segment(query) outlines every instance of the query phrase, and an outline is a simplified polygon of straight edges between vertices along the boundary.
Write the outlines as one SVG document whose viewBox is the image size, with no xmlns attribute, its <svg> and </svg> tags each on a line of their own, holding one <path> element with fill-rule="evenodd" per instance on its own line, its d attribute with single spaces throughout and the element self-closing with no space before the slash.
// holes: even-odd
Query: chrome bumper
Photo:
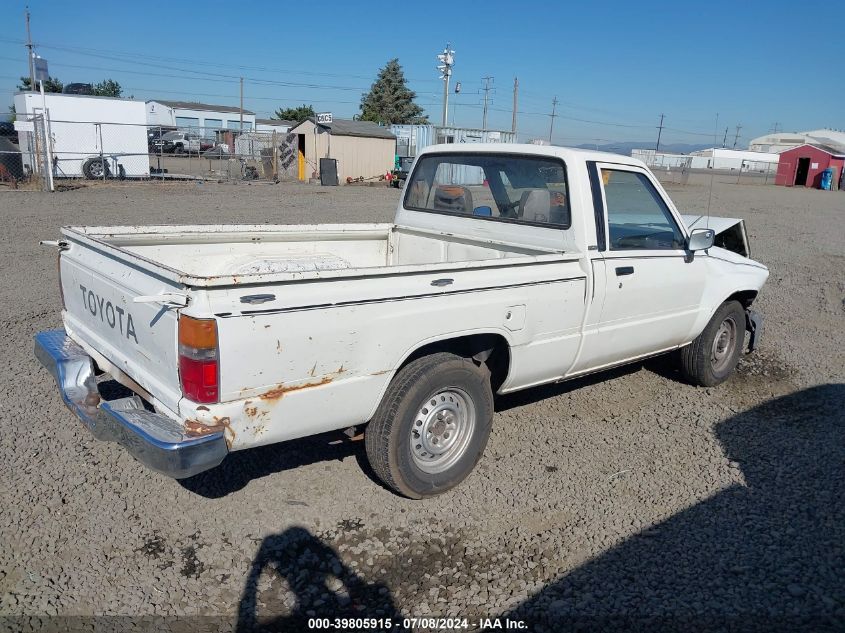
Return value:
<svg viewBox="0 0 845 633">
<path fill-rule="evenodd" d="M 95 378 L 93 361 L 80 346 L 70 339 L 63 330 L 42 331 L 35 335 L 35 355 L 54 377 L 63 400 L 70 410 L 78 416 L 98 440 L 115 441 L 123 446 L 130 454 L 147 467 L 175 478 L 186 478 L 219 465 L 228 452 L 228 448 L 222 431 L 198 437 L 186 437 L 181 426 L 175 421 L 165 416 L 145 409 L 142 399 L 136 395 L 109 401 L 101 401 Z"/>
</svg>

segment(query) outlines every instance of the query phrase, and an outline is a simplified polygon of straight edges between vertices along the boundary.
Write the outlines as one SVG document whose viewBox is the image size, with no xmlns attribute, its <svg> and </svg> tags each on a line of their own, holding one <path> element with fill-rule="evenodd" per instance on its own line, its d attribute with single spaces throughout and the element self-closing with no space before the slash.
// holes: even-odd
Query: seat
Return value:
<svg viewBox="0 0 845 633">
<path fill-rule="evenodd" d="M 519 206 L 519 218 L 525 221 L 556 224 L 568 229 L 571 225 L 571 216 L 566 197 L 562 192 L 543 189 L 533 189 L 522 193 Z"/>
<path fill-rule="evenodd" d="M 548 223 L 550 218 L 551 204 L 551 196 L 549 191 L 545 189 L 533 189 L 522 193 L 519 205 L 519 218 L 525 221 L 533 222 Z"/>
<path fill-rule="evenodd" d="M 442 211 L 454 213 L 462 213 L 471 214 L 474 208 L 473 204 L 472 195 L 468 188 L 458 185 L 441 185 L 435 189 L 432 209 L 438 211 Z"/>
</svg>

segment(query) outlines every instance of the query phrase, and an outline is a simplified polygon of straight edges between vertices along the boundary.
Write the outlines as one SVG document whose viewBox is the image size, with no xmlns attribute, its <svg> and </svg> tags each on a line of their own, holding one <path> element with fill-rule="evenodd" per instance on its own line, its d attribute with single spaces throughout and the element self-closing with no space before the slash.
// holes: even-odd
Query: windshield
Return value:
<svg viewBox="0 0 845 633">
<path fill-rule="evenodd" d="M 420 158 L 406 188 L 405 207 L 409 209 L 523 223 L 553 225 L 567 229 L 571 224 L 565 164 L 558 159 L 521 155 L 466 153 L 429 154 Z"/>
<path fill-rule="evenodd" d="M 168 132 L 164 134 L 163 133 L 162 138 L 166 140 L 171 140 L 178 139 L 183 137 L 183 133 L 179 132 Z"/>
</svg>

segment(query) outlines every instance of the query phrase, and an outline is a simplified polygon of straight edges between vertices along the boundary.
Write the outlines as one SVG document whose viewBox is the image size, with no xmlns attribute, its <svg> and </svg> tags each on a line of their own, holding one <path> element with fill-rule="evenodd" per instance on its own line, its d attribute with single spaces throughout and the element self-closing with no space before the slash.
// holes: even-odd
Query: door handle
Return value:
<svg viewBox="0 0 845 633">
<path fill-rule="evenodd" d="M 430 285 L 437 287 L 442 287 L 447 286 L 452 284 L 454 280 L 450 278 L 443 278 L 439 279 L 432 280 Z"/>
<path fill-rule="evenodd" d="M 623 267 L 615 267 L 616 275 L 619 276 L 630 275 L 634 273 L 634 266 L 625 266 Z"/>
</svg>

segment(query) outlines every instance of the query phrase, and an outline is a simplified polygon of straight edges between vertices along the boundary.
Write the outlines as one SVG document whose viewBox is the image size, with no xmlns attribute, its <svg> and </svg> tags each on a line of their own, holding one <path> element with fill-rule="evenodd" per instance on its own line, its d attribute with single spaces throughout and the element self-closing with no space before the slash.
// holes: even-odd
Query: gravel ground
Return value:
<svg viewBox="0 0 845 633">
<path fill-rule="evenodd" d="M 499 398 L 492 437 L 476 472 L 454 492 L 424 502 L 400 499 L 373 481 L 361 442 L 332 444 L 323 436 L 231 455 L 220 468 L 181 483 L 147 471 L 116 445 L 96 442 L 60 403 L 53 381 L 32 357 L 32 334 L 60 325 L 54 254 L 38 246 L 38 239 L 55 239 L 62 224 L 389 221 L 400 194 L 388 188 L 358 187 L 327 189 L 305 185 L 105 184 L 55 194 L 0 192 L 0 216 L 3 222 L 0 383 L 3 417 L 0 444 L 0 613 L 9 627 L 23 625 L 23 616 L 160 616 L 157 625 L 177 622 L 172 616 L 206 616 L 192 622 L 246 630 L 257 621 L 282 630 L 304 630 L 311 615 L 362 617 L 466 616 L 470 629 L 496 626 L 478 619 L 510 616 L 532 630 L 842 630 L 845 625 L 845 431 L 843 424 L 845 345 L 845 194 L 717 182 L 712 195 L 712 214 L 746 217 L 755 258 L 769 265 L 772 274 L 757 303 L 767 320 L 762 349 L 743 360 L 735 378 L 716 389 L 698 389 L 678 382 L 671 362 L 661 359 L 585 379 Z M 690 212 L 706 210 L 709 189 L 701 183 L 667 186 L 679 207 Z M 86 620 L 47 619 L 30 621 L 33 627 Z"/>
</svg>

